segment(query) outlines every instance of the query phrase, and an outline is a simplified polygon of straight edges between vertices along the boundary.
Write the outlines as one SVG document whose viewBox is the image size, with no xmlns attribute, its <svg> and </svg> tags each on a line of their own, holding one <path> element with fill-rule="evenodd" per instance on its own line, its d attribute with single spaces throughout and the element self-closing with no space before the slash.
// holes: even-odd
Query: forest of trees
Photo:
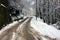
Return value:
<svg viewBox="0 0 60 40">
<path fill-rule="evenodd" d="M 19 16 L 21 12 L 22 14 L 22 10 L 24 6 L 21 2 L 21 0 L 0 0 L 0 30 L 3 26 L 4 24 L 5 26 L 11 22 L 13 22 L 12 18 L 14 17 L 12 15 L 16 16 L 16 18 L 18 14 Z M 4 8 L 4 6 L 5 6 L 5 7 Z M 10 16 L 10 14 L 11 14 L 11 15 Z"/>
<path fill-rule="evenodd" d="M 37 14 L 36 16 L 40 17 L 41 19 L 43 19 L 44 22 L 48 24 L 53 24 L 57 22 L 60 21 L 60 0 L 36 0 L 36 4 L 38 5 L 36 6 L 36 11 L 37 13 L 36 14 Z M 21 13 L 24 6 L 22 3 L 20 3 L 21 2 L 20 0 L 9 0 L 9 3 L 8 0 L 0 0 L 0 26 L 1 26 L 8 23 L 10 23 L 12 20 L 9 14 L 9 8 L 5 8 L 1 6 L 1 4 L 4 4 L 7 7 L 11 6 L 14 7 L 15 9 L 18 9 Z M 1 27 L 0 28 L 1 28 Z"/>
<path fill-rule="evenodd" d="M 60 12 L 59 8 L 60 8 L 60 0 L 36 0 L 38 1 L 37 4 L 37 11 L 38 9 L 37 13 L 38 13 L 40 18 L 42 18 L 45 23 L 49 24 L 53 24 L 57 22 L 59 19 L 60 21 L 60 18 L 56 17 L 59 16 L 60 16 Z M 58 12 L 57 10 L 58 10 L 59 10 Z M 58 19 L 57 20 L 57 18 L 58 18 Z"/>
</svg>

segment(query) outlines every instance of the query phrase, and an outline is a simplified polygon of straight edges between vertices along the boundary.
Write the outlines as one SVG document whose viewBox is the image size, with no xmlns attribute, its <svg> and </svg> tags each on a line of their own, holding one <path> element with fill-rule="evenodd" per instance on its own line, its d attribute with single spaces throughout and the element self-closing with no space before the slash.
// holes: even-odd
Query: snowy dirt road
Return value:
<svg viewBox="0 0 60 40">
<path fill-rule="evenodd" d="M 40 34 L 38 31 L 36 31 L 36 29 L 34 29 L 34 27 L 31 26 L 31 19 L 32 19 L 32 17 L 29 17 L 20 22 L 13 22 L 13 23 L 11 23 L 11 24 L 7 25 L 7 27 L 4 28 L 2 30 L 0 30 L 0 40 L 55 40 L 55 38 L 50 38 L 49 36 L 45 36 Z M 36 24 L 35 24 L 36 25 Z M 35 27 L 36 27 L 36 26 Z"/>
</svg>

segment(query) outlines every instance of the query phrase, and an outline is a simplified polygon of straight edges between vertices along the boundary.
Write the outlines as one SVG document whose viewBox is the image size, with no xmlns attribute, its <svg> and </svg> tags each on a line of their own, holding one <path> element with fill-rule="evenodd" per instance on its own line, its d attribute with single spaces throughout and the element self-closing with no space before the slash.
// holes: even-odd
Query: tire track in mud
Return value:
<svg viewBox="0 0 60 40">
<path fill-rule="evenodd" d="M 38 32 L 34 30 L 36 29 L 32 28 L 30 23 L 32 18 L 32 17 L 25 22 L 20 25 L 20 28 L 19 26 L 16 33 L 18 37 L 16 39 L 19 40 L 46 40 L 44 39 L 49 40 L 55 40 L 57 39 L 51 38 L 49 37 L 45 35 L 46 36 L 38 34 Z M 15 37 L 14 39 L 15 40 Z"/>
</svg>

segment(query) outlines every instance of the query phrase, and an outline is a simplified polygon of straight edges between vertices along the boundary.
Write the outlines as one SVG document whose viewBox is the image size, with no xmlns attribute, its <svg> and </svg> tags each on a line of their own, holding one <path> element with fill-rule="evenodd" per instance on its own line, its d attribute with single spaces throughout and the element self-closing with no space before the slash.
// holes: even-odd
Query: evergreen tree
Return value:
<svg viewBox="0 0 60 40">
<path fill-rule="evenodd" d="M 5 25 L 11 22 L 12 20 L 10 16 L 9 17 L 9 13 L 8 8 L 4 8 L 3 6 L 0 6 L 0 30 L 2 28 L 1 25 L 2 27 L 5 23 Z M 3 4 L 7 7 L 8 5 L 8 0 L 0 0 L 0 5 Z"/>
</svg>

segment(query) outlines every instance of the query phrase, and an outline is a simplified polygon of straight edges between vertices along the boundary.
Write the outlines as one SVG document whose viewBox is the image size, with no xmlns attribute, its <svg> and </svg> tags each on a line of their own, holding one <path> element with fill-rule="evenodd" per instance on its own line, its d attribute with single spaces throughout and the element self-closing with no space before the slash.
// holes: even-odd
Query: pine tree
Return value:
<svg viewBox="0 0 60 40">
<path fill-rule="evenodd" d="M 5 25 L 11 22 L 12 20 L 10 16 L 9 17 L 9 13 L 8 9 L 1 6 L 0 7 L 0 30 L 2 28 L 1 25 L 2 27 L 5 23 Z M 6 6 L 8 6 L 8 0 L 0 0 L 0 5 L 3 4 Z"/>
</svg>

